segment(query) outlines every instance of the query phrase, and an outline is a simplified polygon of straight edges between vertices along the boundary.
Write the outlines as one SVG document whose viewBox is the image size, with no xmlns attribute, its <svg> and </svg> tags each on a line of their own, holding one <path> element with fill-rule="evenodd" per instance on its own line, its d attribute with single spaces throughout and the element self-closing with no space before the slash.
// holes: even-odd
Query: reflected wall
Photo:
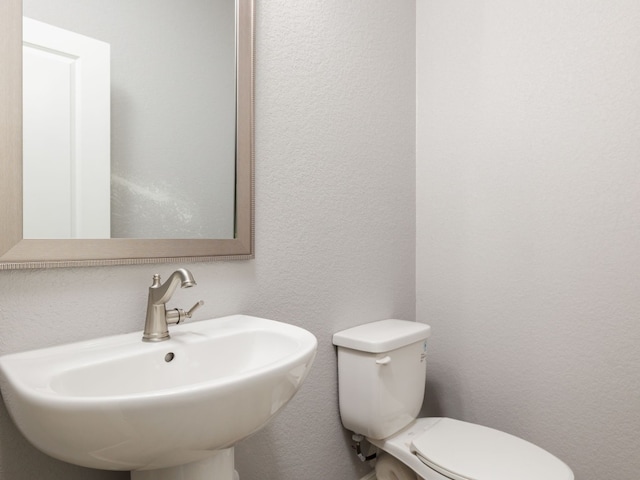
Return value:
<svg viewBox="0 0 640 480">
<path fill-rule="evenodd" d="M 111 238 L 234 238 L 235 150 L 235 8 L 233 0 L 138 0 L 134 2 L 121 0 L 24 0 L 24 12 L 26 16 L 106 42 L 111 45 Z"/>
</svg>

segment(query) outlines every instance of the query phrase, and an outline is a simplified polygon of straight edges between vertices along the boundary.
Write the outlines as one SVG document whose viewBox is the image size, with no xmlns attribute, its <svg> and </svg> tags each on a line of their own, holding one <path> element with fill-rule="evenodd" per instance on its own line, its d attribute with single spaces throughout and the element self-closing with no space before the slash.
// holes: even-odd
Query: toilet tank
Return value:
<svg viewBox="0 0 640 480">
<path fill-rule="evenodd" d="M 339 406 L 342 423 L 346 429 L 373 439 L 383 439 L 397 432 L 416 418 L 422 405 L 426 378 L 426 341 L 430 334 L 430 326 L 406 320 L 388 319 L 358 326 L 334 334 L 333 341 L 338 351 Z"/>
</svg>

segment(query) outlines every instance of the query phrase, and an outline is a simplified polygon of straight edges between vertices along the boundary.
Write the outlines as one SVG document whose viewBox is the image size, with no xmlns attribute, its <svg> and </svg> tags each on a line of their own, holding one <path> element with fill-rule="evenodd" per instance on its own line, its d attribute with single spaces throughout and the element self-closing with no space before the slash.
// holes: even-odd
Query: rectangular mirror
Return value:
<svg viewBox="0 0 640 480">
<path fill-rule="evenodd" d="M 253 0 L 122 1 L 81 0 L 4 0 L 0 6 L 0 113 L 0 269 L 101 265 L 253 258 Z"/>
</svg>

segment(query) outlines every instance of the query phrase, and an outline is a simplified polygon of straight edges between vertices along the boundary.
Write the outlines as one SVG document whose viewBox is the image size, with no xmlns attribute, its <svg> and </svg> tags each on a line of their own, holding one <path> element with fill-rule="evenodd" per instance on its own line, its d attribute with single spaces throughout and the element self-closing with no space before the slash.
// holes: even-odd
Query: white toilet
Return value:
<svg viewBox="0 0 640 480">
<path fill-rule="evenodd" d="M 546 451 L 522 439 L 494 429 L 449 418 L 416 418 L 422 406 L 426 376 L 426 353 L 430 327 L 424 324 L 408 321 L 391 319 L 365 324 L 333 334 L 333 342 L 338 348 L 339 400 L 340 414 L 344 427 L 367 438 L 369 442 L 386 452 L 379 456 L 376 465 L 376 475 L 378 480 L 508 480 L 574 480 L 573 472 L 565 463 Z"/>
</svg>

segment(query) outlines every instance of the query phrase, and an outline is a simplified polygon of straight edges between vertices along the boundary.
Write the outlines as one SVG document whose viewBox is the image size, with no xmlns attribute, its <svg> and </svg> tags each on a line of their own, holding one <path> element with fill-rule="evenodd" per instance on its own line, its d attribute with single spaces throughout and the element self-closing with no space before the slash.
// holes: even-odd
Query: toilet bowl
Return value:
<svg viewBox="0 0 640 480">
<path fill-rule="evenodd" d="M 339 404 L 342 423 L 348 429 L 367 438 L 369 442 L 383 451 L 376 469 L 377 480 L 544 480 L 574 480 L 573 472 L 564 462 L 536 445 L 514 436 L 491 428 L 445 417 L 416 418 L 422 404 L 426 377 L 426 353 L 430 327 L 419 323 L 392 319 L 365 324 L 334 334 L 333 342 L 338 348 Z"/>
</svg>

